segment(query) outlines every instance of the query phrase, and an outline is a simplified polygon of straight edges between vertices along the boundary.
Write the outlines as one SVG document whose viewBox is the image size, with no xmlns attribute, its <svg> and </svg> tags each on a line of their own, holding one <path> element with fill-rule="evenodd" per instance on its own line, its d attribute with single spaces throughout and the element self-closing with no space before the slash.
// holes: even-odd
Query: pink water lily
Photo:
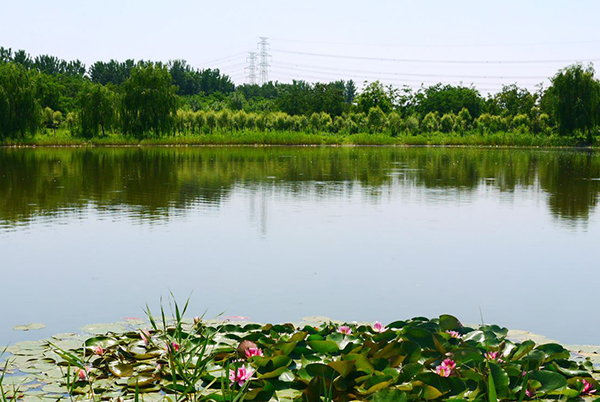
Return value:
<svg viewBox="0 0 600 402">
<path fill-rule="evenodd" d="M 594 394 L 597 390 L 595 389 L 593 384 L 588 382 L 584 379 L 583 378 L 582 382 L 584 386 L 582 392 L 581 390 L 581 395 L 590 395 Z"/>
<path fill-rule="evenodd" d="M 498 363 L 502 363 L 504 362 L 501 358 L 500 360 L 501 355 L 500 352 L 496 351 L 491 351 L 486 353 L 485 354 L 485 358 L 490 361 L 497 361 Z"/>
<path fill-rule="evenodd" d="M 237 383 L 240 387 L 244 385 L 252 376 L 254 371 L 251 367 L 242 366 L 234 370 L 229 369 L 229 378 L 232 384 Z"/>
<path fill-rule="evenodd" d="M 251 347 L 245 350 L 245 354 L 247 358 L 250 358 L 254 356 L 265 356 L 260 348 Z"/>
<path fill-rule="evenodd" d="M 169 352 L 174 353 L 179 351 L 180 350 L 180 346 L 176 343 L 172 341 L 165 346 L 165 349 Z"/>
<path fill-rule="evenodd" d="M 373 326 L 374 331 L 380 333 L 385 332 L 387 329 L 382 323 L 377 321 Z"/>
<path fill-rule="evenodd" d="M 77 375 L 80 380 L 87 380 L 89 371 L 90 369 L 91 368 L 87 367 L 84 369 L 82 368 L 78 370 Z"/>
<path fill-rule="evenodd" d="M 196 316 L 195 318 L 194 316 L 194 324 L 197 325 L 199 324 L 201 320 L 200 321 L 200 317 Z"/>
<path fill-rule="evenodd" d="M 338 328 L 338 332 L 343 334 L 346 335 L 350 335 L 352 332 L 351 328 L 348 326 L 343 325 L 345 326 L 341 326 Z"/>
<path fill-rule="evenodd" d="M 94 354 L 98 356 L 102 356 L 104 353 L 104 349 L 99 345 L 92 347 L 92 350 Z"/>
<path fill-rule="evenodd" d="M 447 330 L 448 331 L 444 331 L 448 334 L 453 338 L 457 339 L 461 339 L 463 337 L 457 331 Z"/>
<path fill-rule="evenodd" d="M 531 398 L 535 395 L 534 391 L 531 391 L 528 389 L 525 390 L 525 395 L 529 398 Z"/>
<path fill-rule="evenodd" d="M 140 330 L 140 337 L 143 341 L 146 346 L 148 346 L 149 342 L 150 342 L 151 336 L 148 330 Z"/>
<path fill-rule="evenodd" d="M 453 360 L 449 359 L 445 359 L 441 364 L 436 367 L 436 373 L 442 377 L 449 377 L 452 373 L 456 366 L 456 364 Z"/>
</svg>

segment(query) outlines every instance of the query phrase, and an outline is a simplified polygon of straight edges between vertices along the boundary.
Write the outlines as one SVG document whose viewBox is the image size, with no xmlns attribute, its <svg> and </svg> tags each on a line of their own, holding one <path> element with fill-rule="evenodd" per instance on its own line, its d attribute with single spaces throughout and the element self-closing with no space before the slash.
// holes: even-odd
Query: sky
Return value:
<svg viewBox="0 0 600 402">
<path fill-rule="evenodd" d="M 219 68 L 238 84 L 248 81 L 246 68 L 248 52 L 256 50 L 259 36 L 268 37 L 270 60 L 269 79 L 288 83 L 293 79 L 324 82 L 340 79 L 355 79 L 361 88 L 364 81 L 378 80 L 396 86 L 408 85 L 415 88 L 439 82 L 453 84 L 474 85 L 483 92 L 496 92 L 504 84 L 516 83 L 531 90 L 561 69 L 572 62 L 600 61 L 599 0 L 506 0 L 500 1 L 392 0 L 266 1 L 132 0 L 74 1 L 0 0 L 0 46 L 25 50 L 32 55 L 49 54 L 68 60 L 78 59 L 89 65 L 96 61 L 135 59 L 167 61 L 173 59 L 185 59 L 196 68 Z"/>
</svg>

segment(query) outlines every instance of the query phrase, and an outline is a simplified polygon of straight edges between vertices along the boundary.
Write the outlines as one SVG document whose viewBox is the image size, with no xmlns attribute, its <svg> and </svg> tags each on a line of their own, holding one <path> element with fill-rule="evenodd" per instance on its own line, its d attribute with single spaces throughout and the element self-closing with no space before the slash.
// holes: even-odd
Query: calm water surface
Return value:
<svg viewBox="0 0 600 402">
<path fill-rule="evenodd" d="M 0 289 L 4 306 L 0 311 L 0 344 L 74 330 L 87 323 L 120 321 L 124 317 L 142 317 L 145 303 L 156 308 L 159 298 L 172 290 L 180 300 L 192 294 L 192 315 L 203 313 L 246 316 L 255 321 L 297 321 L 308 315 L 322 315 L 344 320 L 388 320 L 452 313 L 466 322 L 480 322 L 480 308 L 486 322 L 541 333 L 564 342 L 600 344 L 600 313 L 597 294 L 600 278 L 600 219 L 597 207 L 600 188 L 600 156 L 591 152 L 569 151 L 391 148 L 109 148 L 103 149 L 0 149 Z M 12 326 L 39 321 L 49 325 L 44 331 L 26 333 L 13 331 Z"/>
</svg>

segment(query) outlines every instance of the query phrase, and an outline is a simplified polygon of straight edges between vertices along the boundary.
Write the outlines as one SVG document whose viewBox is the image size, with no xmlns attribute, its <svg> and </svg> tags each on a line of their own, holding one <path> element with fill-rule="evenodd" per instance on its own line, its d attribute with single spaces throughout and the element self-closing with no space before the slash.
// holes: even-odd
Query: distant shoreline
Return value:
<svg viewBox="0 0 600 402">
<path fill-rule="evenodd" d="M 260 147 L 267 146 L 378 146 L 423 147 L 530 148 L 560 148 L 597 149 L 596 145 L 586 145 L 581 143 L 581 138 L 554 135 L 546 136 L 512 132 L 482 133 L 473 132 L 462 135 L 439 133 L 391 136 L 386 134 L 359 133 L 350 135 L 346 134 L 338 134 L 279 131 L 267 132 L 244 131 L 240 132 L 184 135 L 142 139 L 115 134 L 110 134 L 104 137 L 90 139 L 75 137 L 60 131 L 56 135 L 44 134 L 18 140 L 0 140 L 0 148 L 69 147 L 148 147 L 152 146 L 173 147 L 215 146 L 219 147 L 236 146 Z"/>
</svg>

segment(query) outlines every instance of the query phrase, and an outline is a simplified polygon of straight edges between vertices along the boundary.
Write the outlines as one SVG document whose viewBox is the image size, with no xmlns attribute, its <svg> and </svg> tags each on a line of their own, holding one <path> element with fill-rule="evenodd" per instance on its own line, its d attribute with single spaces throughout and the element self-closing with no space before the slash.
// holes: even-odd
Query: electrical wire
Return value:
<svg viewBox="0 0 600 402">
<path fill-rule="evenodd" d="M 417 59 L 407 59 L 385 58 L 341 55 L 317 53 L 292 51 L 286 50 L 272 49 L 273 52 L 288 54 L 293 54 L 307 56 L 311 56 L 329 58 L 363 60 L 392 62 L 411 63 L 449 64 L 527 64 L 550 63 L 572 63 L 578 61 L 572 59 L 550 60 L 490 60 L 486 61 L 478 60 L 439 60 Z M 591 62 L 600 61 L 600 59 L 581 59 L 581 61 Z"/>
<path fill-rule="evenodd" d="M 290 73 L 274 71 L 273 74 L 279 77 L 283 77 L 289 80 L 299 80 L 299 77 Z M 415 89 L 419 89 L 423 86 L 416 85 L 404 84 L 400 81 L 391 80 L 387 80 L 384 82 L 391 83 L 395 83 L 400 85 L 403 87 L 409 87 Z M 501 87 L 497 87 L 493 88 L 489 87 L 477 87 L 474 89 L 485 91 L 498 91 L 502 89 Z M 328 79 L 321 76 L 307 75 L 303 75 L 303 77 L 308 78 L 319 80 L 324 80 Z M 465 86 L 472 85 L 472 83 L 459 83 Z M 522 87 L 531 90 L 535 90 L 532 88 Z"/>
<path fill-rule="evenodd" d="M 501 44 L 374 44 L 358 43 L 340 42 L 318 41 L 309 41 L 293 39 L 269 38 L 270 41 L 279 42 L 287 42 L 313 44 L 323 44 L 340 46 L 347 46 L 386 47 L 409 48 L 425 48 L 430 47 L 437 48 L 460 47 L 526 47 L 549 46 L 574 45 L 579 44 L 598 44 L 600 41 L 576 41 L 554 42 L 523 43 Z"/>
<path fill-rule="evenodd" d="M 543 76 L 505 76 L 477 75 L 463 75 L 439 74 L 404 73 L 388 72 L 380 72 L 361 70 L 354 70 L 342 68 L 318 66 L 296 63 L 278 62 L 272 65 L 281 65 L 295 67 L 302 67 L 313 68 L 323 70 L 337 71 L 351 73 L 359 73 L 376 74 L 400 76 L 420 77 L 441 78 L 466 78 L 489 79 L 539 79 L 544 80 L 549 77 Z"/>
<path fill-rule="evenodd" d="M 455 81 L 449 82 L 443 81 L 421 80 L 398 78 L 377 77 L 372 75 L 355 75 L 352 77 L 370 80 L 382 80 L 384 79 L 388 81 L 399 82 L 414 82 L 424 84 L 429 84 L 446 83 L 458 85 L 464 85 L 465 82 L 472 85 L 497 85 L 502 86 L 508 84 L 505 82 L 486 82 L 464 81 Z M 325 72 L 305 70 L 300 70 L 302 74 L 297 74 L 297 76 L 307 76 L 308 73 L 312 77 L 316 77 L 312 74 L 316 74 L 325 79 L 343 79 L 340 75 L 330 72 Z M 275 69 L 289 69 L 286 67 L 274 66 Z M 283 74 L 294 75 L 294 73 L 288 71 L 284 71 Z"/>
</svg>

